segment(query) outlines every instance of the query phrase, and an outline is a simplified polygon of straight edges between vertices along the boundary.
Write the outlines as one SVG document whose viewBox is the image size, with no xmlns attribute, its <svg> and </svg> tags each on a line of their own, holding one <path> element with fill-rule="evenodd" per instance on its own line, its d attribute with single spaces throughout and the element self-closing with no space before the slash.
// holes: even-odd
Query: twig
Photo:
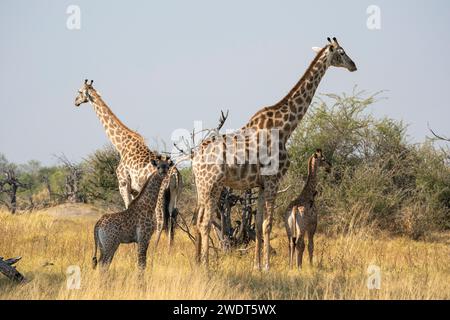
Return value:
<svg viewBox="0 0 450 320">
<path fill-rule="evenodd" d="M 430 127 L 429 123 L 427 124 L 428 128 L 433 135 L 433 136 L 439 140 L 446 141 L 446 142 L 450 142 L 450 138 L 446 138 L 448 137 L 441 136 L 435 133 Z"/>
</svg>

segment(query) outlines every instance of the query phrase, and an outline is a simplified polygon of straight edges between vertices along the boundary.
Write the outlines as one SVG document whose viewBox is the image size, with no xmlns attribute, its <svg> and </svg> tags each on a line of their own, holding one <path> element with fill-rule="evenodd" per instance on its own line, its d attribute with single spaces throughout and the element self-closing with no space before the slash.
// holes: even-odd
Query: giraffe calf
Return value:
<svg viewBox="0 0 450 320">
<path fill-rule="evenodd" d="M 308 159 L 308 175 L 307 180 L 303 189 L 299 196 L 290 203 L 285 212 L 285 224 L 289 245 L 289 265 L 292 269 L 295 255 L 296 259 L 297 268 L 301 269 L 303 255 L 305 247 L 305 243 L 304 239 L 306 234 L 308 237 L 308 249 L 310 264 L 312 265 L 313 261 L 314 243 L 314 237 L 316 230 L 318 221 L 317 212 L 315 205 L 315 198 L 318 193 L 316 189 L 317 183 L 317 174 L 320 167 L 325 167 L 326 171 L 330 170 L 331 166 L 330 162 L 325 159 L 321 149 L 317 149 L 313 155 Z"/>
<path fill-rule="evenodd" d="M 302 265 L 302 259 L 305 247 L 305 243 L 304 239 L 306 234 L 308 234 L 308 250 L 310 262 L 312 265 L 314 245 L 314 237 L 317 225 L 317 215 L 313 203 L 304 205 L 294 206 L 287 218 L 286 229 L 289 242 L 289 265 L 292 269 L 294 258 L 296 258 L 296 264 L 299 269 Z"/>
<path fill-rule="evenodd" d="M 164 159 L 159 157 L 150 162 L 158 170 L 151 175 L 138 196 L 133 200 L 125 211 L 111 214 L 105 214 L 99 219 L 94 228 L 94 240 L 95 244 L 94 255 L 92 259 L 94 270 L 98 262 L 103 269 L 107 269 L 112 261 L 115 253 L 121 243 L 138 243 L 138 265 L 141 270 L 145 269 L 146 265 L 147 250 L 152 235 L 155 229 L 155 208 L 161 185 L 169 170 L 173 166 L 173 162 L 168 158 Z M 100 254 L 99 261 L 97 261 L 97 249 L 100 249 Z"/>
</svg>

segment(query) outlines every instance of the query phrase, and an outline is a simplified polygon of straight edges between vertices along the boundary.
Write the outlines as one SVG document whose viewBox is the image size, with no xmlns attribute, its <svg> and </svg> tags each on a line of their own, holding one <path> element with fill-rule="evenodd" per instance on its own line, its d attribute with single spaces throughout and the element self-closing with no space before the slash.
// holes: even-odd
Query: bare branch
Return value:
<svg viewBox="0 0 450 320">
<path fill-rule="evenodd" d="M 221 111 L 221 115 L 219 119 L 219 124 L 217 128 L 216 129 L 218 133 L 222 128 L 229 115 L 229 111 L 228 109 L 225 115 L 222 109 Z"/>
<path fill-rule="evenodd" d="M 450 138 L 449 138 L 442 136 L 439 135 L 434 132 L 430 127 L 429 122 L 428 125 L 427 123 L 428 127 L 428 128 L 434 137 L 439 140 L 443 141 L 450 142 Z"/>
<path fill-rule="evenodd" d="M 277 194 L 281 194 L 287 192 L 291 187 L 291 185 L 290 185 L 284 189 L 277 192 Z"/>
</svg>

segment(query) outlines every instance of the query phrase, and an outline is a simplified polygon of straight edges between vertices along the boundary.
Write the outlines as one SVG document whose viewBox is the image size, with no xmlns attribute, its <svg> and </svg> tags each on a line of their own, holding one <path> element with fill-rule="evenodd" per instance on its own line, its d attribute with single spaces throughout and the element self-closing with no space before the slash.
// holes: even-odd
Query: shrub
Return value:
<svg viewBox="0 0 450 320">
<path fill-rule="evenodd" d="M 331 232 L 349 232 L 355 228 L 368 228 L 372 230 L 387 230 L 391 232 L 405 234 L 417 239 L 434 230 L 450 228 L 450 167 L 448 163 L 448 154 L 443 150 L 435 148 L 433 142 L 429 140 L 422 144 L 412 144 L 407 141 L 406 134 L 407 128 L 402 122 L 387 118 L 377 119 L 368 112 L 367 108 L 378 100 L 378 94 L 368 95 L 363 92 L 354 92 L 351 96 L 330 94 L 322 96 L 313 103 L 310 110 L 293 135 L 289 143 L 290 158 L 292 163 L 284 184 L 293 186 L 288 192 L 280 197 L 280 207 L 283 208 L 301 189 L 307 173 L 307 160 L 316 148 L 322 148 L 326 156 L 333 164 L 332 172 L 328 175 L 321 174 L 317 201 L 320 219 L 319 228 Z"/>
</svg>

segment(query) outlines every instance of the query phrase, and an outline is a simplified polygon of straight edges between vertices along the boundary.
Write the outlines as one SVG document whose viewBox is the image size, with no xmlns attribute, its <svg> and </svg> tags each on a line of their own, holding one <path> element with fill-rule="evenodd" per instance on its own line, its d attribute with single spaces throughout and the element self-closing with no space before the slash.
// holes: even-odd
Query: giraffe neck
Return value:
<svg viewBox="0 0 450 320">
<path fill-rule="evenodd" d="M 308 163 L 308 175 L 306 183 L 301 193 L 300 197 L 306 199 L 313 200 L 314 196 L 316 192 L 317 180 L 317 166 L 313 158 L 311 158 Z"/>
<path fill-rule="evenodd" d="M 141 136 L 131 130 L 122 123 L 106 104 L 101 97 L 95 90 L 91 90 L 90 95 L 90 101 L 98 117 L 101 122 L 110 141 L 121 155 L 123 155 L 126 149 L 126 145 L 134 140 L 142 140 Z"/>
<path fill-rule="evenodd" d="M 151 213 L 154 208 L 156 204 L 156 200 L 164 177 L 155 171 L 148 179 L 142 188 L 142 189 L 138 196 L 131 202 L 129 207 L 134 214 L 139 215 L 144 214 Z M 134 210 L 134 208 L 140 208 L 142 204 L 146 205 L 153 206 L 152 210 Z"/>
<path fill-rule="evenodd" d="M 280 139 L 285 143 L 289 138 L 307 111 L 318 87 L 330 64 L 328 57 L 328 45 L 318 53 L 302 77 L 286 96 L 278 103 L 271 107 L 264 108 L 254 115 L 245 128 L 265 129 L 279 129 Z"/>
<path fill-rule="evenodd" d="M 327 46 L 317 54 L 317 55 L 299 81 L 283 100 L 279 103 L 281 107 L 286 106 L 288 107 L 288 112 L 289 116 L 288 120 L 284 122 L 281 128 L 282 135 L 285 141 L 290 137 L 292 133 L 297 127 L 300 121 L 302 120 L 308 109 L 319 85 L 329 66 Z"/>
</svg>

